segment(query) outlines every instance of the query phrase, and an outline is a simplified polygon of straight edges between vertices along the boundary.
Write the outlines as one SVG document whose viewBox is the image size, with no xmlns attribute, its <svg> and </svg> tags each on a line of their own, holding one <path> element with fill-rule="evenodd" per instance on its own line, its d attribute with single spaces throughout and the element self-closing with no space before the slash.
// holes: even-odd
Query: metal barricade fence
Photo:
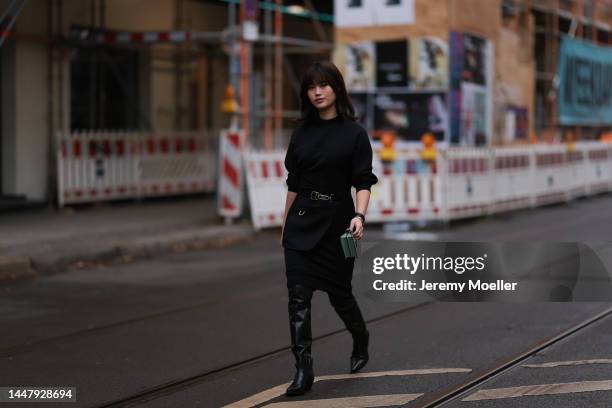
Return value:
<svg viewBox="0 0 612 408">
<path fill-rule="evenodd" d="M 450 148 L 441 151 L 440 153 L 446 163 L 447 170 L 445 174 L 444 191 L 447 219 L 456 219 L 487 214 L 493 201 L 494 185 L 492 159 L 492 149 L 480 148 Z"/>
<path fill-rule="evenodd" d="M 492 149 L 492 162 L 494 178 L 493 183 L 493 200 L 490 207 L 489 212 L 494 213 L 529 207 L 532 205 L 532 197 L 534 169 L 533 164 L 533 150 L 528 147 L 509 147 L 507 148 L 496 148 Z"/>
<path fill-rule="evenodd" d="M 195 133 L 189 132 L 175 132 L 146 136 L 142 142 L 139 158 L 138 174 L 141 193 L 144 197 L 150 196 L 171 195 L 210 191 L 215 191 L 215 155 L 204 149 L 204 140 Z"/>
<path fill-rule="evenodd" d="M 561 202 L 581 196 L 612 190 L 612 146 L 595 142 L 577 143 L 571 150 L 567 145 L 533 145 L 522 147 L 476 148 L 455 147 L 438 150 L 436 161 L 430 163 L 421 160 L 419 150 L 399 151 L 397 159 L 392 163 L 381 163 L 375 153 L 373 167 L 379 181 L 372 189 L 367 218 L 373 222 L 424 220 L 435 221 L 445 221 Z M 262 152 L 250 150 L 245 157 L 252 223 L 256 229 L 281 225 L 286 193 L 286 171 L 283 164 L 285 151 Z"/>
<path fill-rule="evenodd" d="M 593 142 L 582 142 L 576 144 L 576 148 L 583 152 L 585 166 L 582 173 L 584 176 L 587 194 L 591 194 L 608 191 L 612 190 L 612 145 Z"/>
<path fill-rule="evenodd" d="M 282 225 L 282 219 L 284 211 L 285 199 L 287 190 L 286 183 L 287 172 L 284 166 L 284 162 L 285 150 L 277 150 L 269 152 L 250 150 L 246 150 L 243 156 L 245 165 L 248 194 L 251 213 L 251 219 L 255 229 Z"/>
<path fill-rule="evenodd" d="M 368 220 L 380 222 L 389 221 L 414 220 L 426 220 L 443 216 L 442 211 L 443 185 L 440 171 L 445 171 L 438 158 L 432 163 L 421 160 L 419 152 L 411 150 L 398 152 L 398 158 L 392 163 L 382 163 L 376 158 L 374 159 L 373 170 L 380 181 L 372 187 L 370 201 L 368 208 Z"/>
<path fill-rule="evenodd" d="M 535 206 L 550 204 L 566 201 L 570 199 L 571 173 L 571 169 L 567 155 L 569 149 L 564 145 L 538 145 L 533 147 L 534 151 L 535 160 L 534 164 L 535 168 L 533 175 L 533 188 L 532 193 Z"/>
<path fill-rule="evenodd" d="M 400 151 L 394 163 L 381 163 L 375 154 L 373 168 L 380 181 L 373 186 L 368 212 L 368 220 L 376 222 L 422 220 L 449 220 L 565 201 L 581 196 L 612 190 L 612 145 L 595 142 L 579 142 L 571 149 L 566 145 L 533 145 L 524 147 L 470 148 L 454 147 L 439 150 L 434 162 L 423 161 L 417 149 Z M 121 199 L 215 191 L 217 180 L 217 132 L 176 132 L 154 133 L 121 131 L 97 132 L 75 132 L 58 136 L 57 160 L 59 205 Z M 283 164 L 285 149 L 266 152 L 254 150 L 245 151 L 243 155 L 253 225 L 256 229 L 281 225 L 284 208 L 286 170 Z"/>
<path fill-rule="evenodd" d="M 115 131 L 111 132 L 96 131 L 94 132 L 77 132 L 59 135 L 57 155 L 58 189 L 58 202 L 60 207 L 69 204 L 166 195 L 174 195 L 214 191 L 216 182 L 216 155 L 202 132 L 179 132 L 157 133 Z"/>
</svg>

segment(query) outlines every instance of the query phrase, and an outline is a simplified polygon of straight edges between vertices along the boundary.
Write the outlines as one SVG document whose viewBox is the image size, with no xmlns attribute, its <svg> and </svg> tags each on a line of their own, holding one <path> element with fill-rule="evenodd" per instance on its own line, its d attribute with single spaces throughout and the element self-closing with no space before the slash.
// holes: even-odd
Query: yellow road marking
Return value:
<svg viewBox="0 0 612 408">
<path fill-rule="evenodd" d="M 590 381 L 566 383 L 560 383 L 546 384 L 523 386 L 480 390 L 463 399 L 462 401 L 472 401 L 496 399 L 511 398 L 526 396 L 530 396 L 573 393 L 584 392 L 603 391 L 612 390 L 612 380 L 606 380 L 602 381 Z"/>
<path fill-rule="evenodd" d="M 423 395 L 424 394 L 394 394 L 390 395 L 363 396 L 327 399 L 312 400 L 304 401 L 291 401 L 268 404 L 263 408 L 365 408 L 387 406 L 396 406 L 405 404 Z"/>
<path fill-rule="evenodd" d="M 431 368 L 429 369 L 422 369 L 400 370 L 391 371 L 371 372 L 348 374 L 328 375 L 315 377 L 315 382 L 321 381 L 357 378 L 369 378 L 387 376 L 398 376 L 421 375 L 433 374 L 456 373 L 465 373 L 473 371 L 471 369 L 463 368 Z M 225 406 L 222 408 L 249 408 L 263 403 L 274 398 L 284 395 L 286 389 L 290 383 L 286 383 L 266 390 Z"/>
<path fill-rule="evenodd" d="M 612 359 L 593 359 L 589 360 L 564 361 L 558 362 L 551 362 L 539 364 L 525 364 L 521 367 L 532 368 L 546 368 L 562 366 L 573 366 L 577 365 L 598 364 L 612 364 Z"/>
</svg>

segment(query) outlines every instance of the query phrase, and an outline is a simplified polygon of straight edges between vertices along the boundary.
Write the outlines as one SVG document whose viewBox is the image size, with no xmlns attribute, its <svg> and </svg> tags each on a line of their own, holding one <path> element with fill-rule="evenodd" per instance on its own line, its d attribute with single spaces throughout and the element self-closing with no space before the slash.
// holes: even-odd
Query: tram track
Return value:
<svg viewBox="0 0 612 408">
<path fill-rule="evenodd" d="M 495 363 L 491 366 L 476 372 L 464 381 L 432 395 L 424 394 L 422 401 L 415 401 L 417 408 L 442 407 L 458 400 L 489 381 L 502 375 L 539 352 L 567 338 L 577 334 L 588 327 L 605 318 L 612 315 L 612 307 L 594 316 L 545 338 L 524 351 Z M 278 355 L 290 351 L 290 346 L 286 346 L 185 378 L 156 385 L 134 394 L 95 406 L 104 407 L 127 407 L 138 406 L 150 401 L 182 391 L 214 377 Z M 26 352 L 42 344 L 88 335 L 103 330 L 123 326 L 146 320 L 171 314 L 196 309 L 207 306 L 211 302 L 207 302 L 173 309 L 124 321 L 109 324 L 31 343 L 23 346 L 0 350 L 0 357 Z M 368 324 L 387 320 L 403 314 L 416 311 L 438 303 L 439 299 L 413 305 L 367 320 Z M 339 329 L 314 338 L 314 342 L 342 333 L 346 329 Z"/>
<path fill-rule="evenodd" d="M 422 400 L 416 401 L 414 407 L 423 408 L 443 407 L 455 402 L 489 381 L 502 375 L 535 355 L 539 352 L 561 341 L 579 333 L 583 330 L 601 320 L 612 315 L 612 307 L 569 327 L 545 338 L 524 351 L 495 363 L 491 366 L 476 372 L 465 381 L 454 385 L 440 392 L 429 395 L 424 395 Z M 189 388 L 214 377 L 275 356 L 291 349 L 287 346 L 240 361 L 186 378 L 173 381 L 155 386 L 141 392 L 98 406 L 100 408 L 125 408 L 138 406 L 153 400 L 173 394 Z M 367 320 L 368 324 L 385 320 L 439 303 L 435 300 L 415 305 Z M 343 332 L 346 329 L 341 329 L 313 338 L 313 341 L 321 340 Z"/>
<path fill-rule="evenodd" d="M 466 381 L 454 385 L 447 389 L 432 395 L 426 395 L 414 406 L 417 408 L 424 408 L 443 407 L 448 406 L 466 396 L 488 382 L 506 373 L 540 352 L 562 341 L 578 334 L 588 327 L 612 315 L 612 307 L 567 329 L 561 331 L 540 341 L 528 349 L 513 356 L 504 359 L 489 367 L 476 372 Z"/>
<path fill-rule="evenodd" d="M 0 349 L 0 358 L 11 357 L 32 351 L 37 347 L 62 341 L 97 333 L 106 330 L 116 328 L 170 315 L 198 309 L 204 307 L 208 307 L 217 302 L 214 301 L 208 301 L 168 310 L 161 311 L 157 313 L 140 316 L 129 319 L 96 326 L 85 329 L 75 331 L 68 333 L 29 342 L 22 345 L 10 346 Z"/>
<path fill-rule="evenodd" d="M 544 339 L 531 347 L 527 350 L 497 363 L 488 368 L 479 371 L 470 376 L 468 380 L 433 395 L 426 394 L 422 397 L 423 401 L 413 401 L 419 407 L 432 407 L 445 406 L 471 392 L 476 388 L 505 373 L 539 352 L 579 332 L 592 324 L 612 314 L 612 308 L 607 310 Z M 153 400 L 167 396 L 188 389 L 216 376 L 253 364 L 289 351 L 290 347 L 286 346 L 245 359 L 184 378 L 162 383 L 125 397 L 96 406 L 105 407 L 128 407 L 141 405 Z M 32 342 L 18 346 L 10 346 L 4 349 L 0 349 L 0 357 L 4 357 L 29 352 L 39 346 L 60 341 L 96 334 L 102 331 L 174 314 L 210 306 L 218 301 L 209 301 L 174 308 L 122 321 L 114 322 Z M 438 301 L 430 301 L 411 306 L 367 320 L 368 324 L 388 319 L 438 303 Z M 341 329 L 314 338 L 315 341 L 327 338 L 345 331 Z"/>
<path fill-rule="evenodd" d="M 140 405 L 149 401 L 159 398 L 181 391 L 217 375 L 233 370 L 238 369 L 247 365 L 273 357 L 282 353 L 290 351 L 290 346 L 286 346 L 281 348 L 211 370 L 186 378 L 173 381 L 152 387 L 142 392 L 107 403 L 97 406 L 100 408 L 125 408 Z M 367 320 L 365 322 L 369 324 L 389 319 L 401 314 L 411 312 L 438 303 L 436 299 L 411 306 Z M 319 336 L 313 338 L 313 342 L 327 338 L 346 331 L 346 329 L 341 329 Z"/>
</svg>

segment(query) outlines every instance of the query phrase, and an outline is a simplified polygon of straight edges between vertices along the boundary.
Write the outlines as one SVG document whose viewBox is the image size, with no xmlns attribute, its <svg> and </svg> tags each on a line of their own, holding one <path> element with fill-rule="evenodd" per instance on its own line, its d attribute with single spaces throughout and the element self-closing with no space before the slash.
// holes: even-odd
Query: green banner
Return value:
<svg viewBox="0 0 612 408">
<path fill-rule="evenodd" d="M 608 125 L 612 124 L 612 47 L 602 47 L 586 41 L 578 40 L 564 36 L 562 39 L 559 60 L 559 97 L 558 101 L 559 115 L 559 123 L 563 125 L 584 125 L 589 126 Z"/>
</svg>

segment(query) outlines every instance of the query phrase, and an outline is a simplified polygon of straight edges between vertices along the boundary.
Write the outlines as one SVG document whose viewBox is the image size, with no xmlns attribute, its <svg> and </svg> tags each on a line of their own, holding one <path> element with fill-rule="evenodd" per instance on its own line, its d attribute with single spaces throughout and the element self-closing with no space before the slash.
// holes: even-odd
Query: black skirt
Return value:
<svg viewBox="0 0 612 408">
<path fill-rule="evenodd" d="M 332 293 L 349 294 L 352 290 L 351 283 L 355 258 L 345 258 L 340 243 L 340 237 L 341 233 L 337 233 L 335 228 L 330 228 L 312 250 L 304 251 L 284 248 L 287 283 L 288 288 L 296 284 L 306 285 L 314 289 Z"/>
</svg>

